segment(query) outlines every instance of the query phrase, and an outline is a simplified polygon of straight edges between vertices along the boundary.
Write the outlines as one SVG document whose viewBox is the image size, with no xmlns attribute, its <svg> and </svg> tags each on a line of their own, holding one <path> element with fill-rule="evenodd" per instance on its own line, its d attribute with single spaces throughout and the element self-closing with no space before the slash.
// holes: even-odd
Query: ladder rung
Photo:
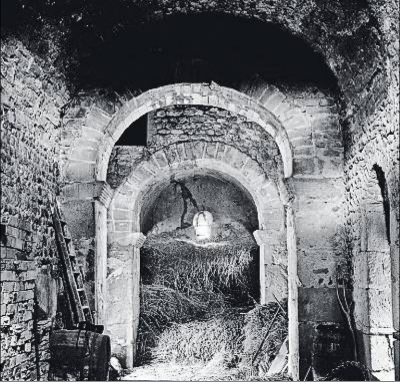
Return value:
<svg viewBox="0 0 400 382">
<path fill-rule="evenodd" d="M 58 200 L 55 208 L 52 212 L 55 231 L 55 237 L 57 241 L 57 246 L 59 251 L 60 259 L 63 263 L 63 270 L 65 278 L 70 284 L 71 289 L 68 293 L 68 302 L 70 310 L 77 313 L 77 317 L 74 318 L 73 321 L 79 321 L 84 319 L 92 321 L 92 316 L 90 308 L 83 285 L 80 281 L 78 276 L 84 277 L 76 256 L 72 238 L 70 231 L 68 229 L 67 222 L 61 211 Z"/>
</svg>

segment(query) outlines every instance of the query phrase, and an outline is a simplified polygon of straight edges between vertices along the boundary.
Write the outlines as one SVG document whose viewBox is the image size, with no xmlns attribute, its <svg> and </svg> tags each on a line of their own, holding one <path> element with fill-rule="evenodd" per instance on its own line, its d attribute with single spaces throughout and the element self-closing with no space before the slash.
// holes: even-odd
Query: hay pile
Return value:
<svg viewBox="0 0 400 382">
<path fill-rule="evenodd" d="M 199 320 L 192 321 L 184 324 L 174 324 L 162 333 L 156 346 L 152 353 L 155 359 L 160 362 L 173 362 L 177 363 L 182 362 L 188 363 L 207 362 L 211 361 L 216 354 L 223 354 L 234 359 L 242 352 L 242 347 L 243 337 L 242 328 L 244 324 L 244 315 L 235 310 L 231 310 L 203 321 Z"/>
<path fill-rule="evenodd" d="M 233 296 L 234 300 L 245 295 L 257 293 L 253 276 L 258 273 L 255 267 L 255 256 L 257 249 L 254 240 L 244 228 L 224 226 L 217 229 L 211 242 L 200 244 L 196 242 L 194 238 L 193 229 L 178 230 L 156 235 L 149 235 L 141 252 L 141 272 L 143 284 L 148 285 L 154 284 L 163 285 L 168 288 L 174 289 L 189 295 L 193 292 L 205 291 Z"/>
<path fill-rule="evenodd" d="M 203 363 L 205 367 L 217 371 L 220 379 L 233 380 L 245 380 L 257 378 L 260 368 L 267 369 L 287 335 L 287 322 L 285 308 L 275 303 L 267 306 L 259 306 L 254 302 L 258 297 L 258 252 L 254 241 L 247 231 L 230 226 L 228 231 L 225 226 L 223 230 L 217 230 L 212 242 L 200 244 L 193 241 L 192 233 L 185 230 L 149 235 L 145 245 L 141 252 L 141 273 L 142 277 L 140 317 L 138 334 L 137 365 L 153 362 L 191 364 Z M 262 343 L 268 329 L 268 340 Z M 275 321 L 270 329 L 269 326 L 273 317 Z M 207 377 L 212 380 L 211 374 Z"/>
<path fill-rule="evenodd" d="M 287 322 L 286 313 L 275 302 L 264 306 L 258 305 L 248 311 L 238 308 L 232 308 L 214 317 L 204 320 L 196 320 L 186 323 L 175 323 L 161 333 L 155 347 L 152 351 L 153 358 L 159 362 L 192 363 L 200 362 L 207 363 L 213 360 L 215 354 L 223 354 L 225 364 L 242 369 L 262 368 L 263 372 L 267 370 L 287 335 Z"/>
<path fill-rule="evenodd" d="M 174 246 L 145 248 L 143 249 L 141 273 L 144 284 L 150 285 L 154 284 L 177 290 L 189 296 L 198 291 L 206 291 L 228 295 L 234 295 L 235 299 L 251 292 L 253 281 L 250 276 L 253 266 L 252 248 L 243 246 L 230 248 L 226 246 L 223 250 L 219 247 L 211 248 L 197 248 L 183 242 L 177 242 Z"/>
</svg>

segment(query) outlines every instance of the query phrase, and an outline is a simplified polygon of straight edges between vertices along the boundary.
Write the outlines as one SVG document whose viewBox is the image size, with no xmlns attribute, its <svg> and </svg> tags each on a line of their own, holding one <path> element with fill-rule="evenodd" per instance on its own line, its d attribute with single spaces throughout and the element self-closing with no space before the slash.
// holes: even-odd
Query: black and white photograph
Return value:
<svg viewBox="0 0 400 382">
<path fill-rule="evenodd" d="M 1 0 L 1 326 L 0 381 L 399 381 L 400 334 L 399 239 L 399 0 Z"/>
</svg>

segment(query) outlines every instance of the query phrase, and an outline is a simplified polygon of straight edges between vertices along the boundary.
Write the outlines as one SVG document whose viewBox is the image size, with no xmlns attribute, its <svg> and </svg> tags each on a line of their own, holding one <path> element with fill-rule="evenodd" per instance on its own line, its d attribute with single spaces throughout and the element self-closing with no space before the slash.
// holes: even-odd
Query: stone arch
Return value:
<svg viewBox="0 0 400 382">
<path fill-rule="evenodd" d="M 64 175 L 66 181 L 105 180 L 109 158 L 113 147 L 123 132 L 133 122 L 148 112 L 171 105 L 193 105 L 214 106 L 234 112 L 259 125 L 273 138 L 279 149 L 283 160 L 284 170 L 284 176 L 288 179 L 292 174 L 293 155 L 288 135 L 284 127 L 278 118 L 261 104 L 248 96 L 235 90 L 214 84 L 203 84 L 199 83 L 189 84 L 179 84 L 169 85 L 147 91 L 131 99 L 122 106 L 118 111 L 111 115 L 97 106 L 91 109 L 84 120 L 79 123 L 84 123 L 81 133 L 77 132 L 76 137 L 66 143 L 70 148 L 66 147 L 66 152 L 64 158 L 65 168 Z M 88 147 L 88 137 L 91 142 Z"/>
<path fill-rule="evenodd" d="M 286 207 L 290 208 L 290 201 L 285 192 L 281 192 L 275 184 L 254 160 L 233 147 L 219 143 L 200 142 L 195 143 L 185 142 L 174 144 L 155 153 L 135 165 L 130 175 L 115 191 L 108 210 L 108 254 L 101 254 L 108 257 L 108 276 L 104 282 L 107 286 L 107 295 L 104 315 L 107 329 L 114 339 L 114 352 L 126 355 L 126 364 L 132 365 L 134 356 L 134 346 L 139 316 L 138 306 L 139 302 L 140 248 L 146 238 L 140 231 L 140 209 L 149 197 L 151 201 L 170 180 L 171 175 L 183 176 L 200 173 L 216 174 L 246 190 L 252 197 L 258 211 L 259 229 L 253 233 L 260 248 L 260 268 L 266 272 L 260 272 L 261 302 L 274 301 L 274 296 L 285 298 L 294 287 L 288 284 L 295 282 L 295 278 L 287 277 L 289 258 L 277 256 L 274 247 L 286 240 Z M 132 295 L 123 299 L 119 295 L 121 288 L 133 291 Z M 296 354 L 297 344 L 296 331 L 290 345 Z M 292 370 L 297 373 L 296 357 L 292 357 L 293 363 Z M 297 327 L 297 318 L 292 314 L 292 326 Z M 128 305 L 131 312 L 126 321 L 126 310 Z M 290 298 L 290 302 L 297 304 L 297 300 Z M 271 292 L 268 297 L 265 291 L 269 288 Z M 121 317 L 119 311 L 124 312 L 125 318 Z M 296 247 L 293 242 L 290 247 Z M 290 236 L 291 242 L 295 238 Z"/>
<path fill-rule="evenodd" d="M 138 218 L 142 198 L 163 179 L 168 179 L 171 175 L 181 172 L 193 173 L 203 168 L 224 174 L 227 178 L 231 178 L 249 192 L 253 199 L 258 211 L 258 217 L 260 228 L 265 229 L 278 227 L 282 220 L 278 223 L 273 217 L 283 206 L 281 199 L 283 197 L 279 194 L 275 184 L 255 161 L 235 148 L 224 144 L 200 141 L 194 142 L 183 142 L 169 146 L 156 152 L 148 158 L 140 162 L 133 168 L 130 176 L 116 189 L 110 208 L 120 208 L 129 204 L 127 200 L 137 200 L 136 205 L 132 205 L 132 209 L 124 214 L 118 214 L 118 220 L 113 216 L 108 216 L 113 223 L 112 232 L 118 232 L 119 228 L 115 225 L 117 221 L 129 222 L 128 226 L 121 226 L 121 232 L 126 232 L 126 228 L 131 232 L 135 232 L 140 229 Z M 289 201 L 284 199 L 286 205 Z"/>
</svg>

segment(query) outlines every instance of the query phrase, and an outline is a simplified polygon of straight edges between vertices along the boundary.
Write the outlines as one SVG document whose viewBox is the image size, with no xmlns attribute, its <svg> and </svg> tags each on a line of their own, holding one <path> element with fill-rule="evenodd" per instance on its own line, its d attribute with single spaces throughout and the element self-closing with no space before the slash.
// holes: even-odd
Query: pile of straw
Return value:
<svg viewBox="0 0 400 382">
<path fill-rule="evenodd" d="M 250 234 L 234 227 L 223 227 L 223 230 L 217 230 L 211 242 L 200 244 L 193 241 L 193 233 L 185 229 L 156 235 L 150 234 L 141 252 L 141 274 L 142 278 L 140 315 L 138 335 L 138 364 L 151 362 L 193 364 L 204 363 L 205 371 L 210 370 L 209 381 L 214 371 L 220 380 L 242 380 L 257 379 L 261 369 L 267 368 L 277 353 L 287 334 L 286 307 L 277 303 L 261 306 L 255 304 L 259 289 L 258 280 L 258 271 L 257 248 Z"/>
<path fill-rule="evenodd" d="M 138 332 L 138 337 L 137 362 L 140 364 L 151 359 L 151 349 L 155 347 L 161 334 L 174 323 L 184 323 L 195 319 L 202 318 L 206 319 L 212 315 L 224 312 L 227 304 L 223 295 L 215 293 L 192 291 L 190 297 L 178 291 L 161 285 L 154 284 L 152 285 L 142 285 L 140 299 L 141 299 L 140 316 Z"/>
<path fill-rule="evenodd" d="M 163 285 L 169 288 L 174 289 L 189 295 L 194 291 L 205 290 L 213 292 L 221 292 L 227 294 L 234 294 L 236 298 L 253 292 L 253 281 L 251 277 L 254 273 L 254 256 L 255 246 L 243 245 L 229 245 L 203 248 L 194 246 L 181 240 L 167 245 L 159 243 L 150 247 L 146 246 L 142 249 L 141 264 L 142 279 L 144 284 L 152 284 Z"/>
<path fill-rule="evenodd" d="M 224 353 L 232 359 L 237 358 L 242 351 L 243 334 L 242 329 L 244 322 L 244 316 L 237 311 L 233 310 L 224 313 L 216 317 L 211 318 L 205 321 L 198 320 L 189 322 L 184 324 L 174 324 L 160 335 L 157 346 L 152 353 L 155 359 L 160 362 L 183 362 L 188 363 L 206 362 L 211 361 L 217 353 Z"/>
<path fill-rule="evenodd" d="M 288 324 L 286 307 L 276 303 L 270 303 L 264 306 L 258 305 L 247 313 L 245 319 L 245 324 L 243 328 L 244 335 L 243 350 L 244 357 L 242 362 L 247 365 L 259 366 L 264 369 L 268 369 L 272 361 L 278 352 L 288 333 Z"/>
<path fill-rule="evenodd" d="M 287 335 L 287 321 L 285 309 L 274 302 L 265 306 L 256 305 L 253 309 L 246 311 L 242 308 L 232 308 L 217 316 L 204 320 L 196 320 L 184 324 L 176 323 L 167 329 L 159 336 L 157 345 L 152 352 L 153 358 L 160 362 L 210 362 L 216 354 L 224 354 L 225 362 L 231 366 L 250 371 L 254 368 L 260 368 L 267 370 Z"/>
</svg>

